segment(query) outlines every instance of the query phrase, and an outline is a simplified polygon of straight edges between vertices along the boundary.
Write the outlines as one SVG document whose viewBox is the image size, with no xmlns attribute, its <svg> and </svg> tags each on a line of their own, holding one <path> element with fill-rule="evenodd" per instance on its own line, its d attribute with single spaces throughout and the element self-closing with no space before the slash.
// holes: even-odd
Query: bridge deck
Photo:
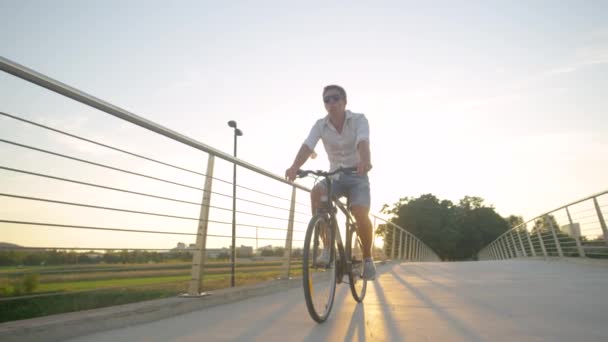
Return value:
<svg viewBox="0 0 608 342">
<path fill-rule="evenodd" d="M 562 261 L 517 260 L 496 262 L 426 263 L 387 264 L 380 267 L 378 280 L 368 287 L 368 293 L 363 304 L 356 304 L 350 295 L 348 285 L 339 285 L 331 318 L 324 324 L 318 325 L 309 318 L 300 288 L 211 308 L 158 321 L 78 338 L 73 341 L 208 341 L 219 340 L 300 341 L 355 340 L 402 341 L 608 341 L 608 326 L 606 318 L 608 311 L 608 267 Z"/>
</svg>

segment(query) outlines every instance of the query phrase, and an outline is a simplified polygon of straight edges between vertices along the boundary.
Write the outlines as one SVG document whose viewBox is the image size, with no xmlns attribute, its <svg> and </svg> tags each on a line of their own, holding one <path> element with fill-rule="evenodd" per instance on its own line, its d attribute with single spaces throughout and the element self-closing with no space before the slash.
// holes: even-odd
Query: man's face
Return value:
<svg viewBox="0 0 608 342">
<path fill-rule="evenodd" d="M 340 92 L 336 89 L 329 89 L 324 93 L 323 98 L 326 110 L 331 114 L 339 113 L 344 112 L 346 104 L 346 99 L 341 96 Z"/>
</svg>

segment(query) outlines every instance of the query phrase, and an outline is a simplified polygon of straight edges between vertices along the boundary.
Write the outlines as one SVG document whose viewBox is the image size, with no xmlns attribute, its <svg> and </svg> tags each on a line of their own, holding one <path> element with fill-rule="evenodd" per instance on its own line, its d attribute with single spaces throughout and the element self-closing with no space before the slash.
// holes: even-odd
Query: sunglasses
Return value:
<svg viewBox="0 0 608 342">
<path fill-rule="evenodd" d="M 336 95 L 329 95 L 324 97 L 323 99 L 324 103 L 337 102 L 341 100 L 341 96 L 338 94 L 334 94 Z"/>
</svg>

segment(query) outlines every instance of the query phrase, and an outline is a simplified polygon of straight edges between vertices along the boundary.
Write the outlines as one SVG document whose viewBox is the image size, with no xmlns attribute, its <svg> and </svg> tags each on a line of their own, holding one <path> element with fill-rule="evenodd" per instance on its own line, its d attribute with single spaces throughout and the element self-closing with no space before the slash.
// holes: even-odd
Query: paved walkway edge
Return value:
<svg viewBox="0 0 608 342">
<path fill-rule="evenodd" d="M 229 303 L 257 296 L 265 295 L 287 290 L 301 285 L 301 278 L 285 280 L 275 280 L 254 285 L 212 291 L 209 295 L 201 297 L 176 297 L 115 306 L 23 320 L 8 322 L 0 324 L 0 341 L 6 342 L 19 341 L 62 341 L 67 339 L 102 331 L 121 328 L 162 319 L 210 307 Z"/>
</svg>

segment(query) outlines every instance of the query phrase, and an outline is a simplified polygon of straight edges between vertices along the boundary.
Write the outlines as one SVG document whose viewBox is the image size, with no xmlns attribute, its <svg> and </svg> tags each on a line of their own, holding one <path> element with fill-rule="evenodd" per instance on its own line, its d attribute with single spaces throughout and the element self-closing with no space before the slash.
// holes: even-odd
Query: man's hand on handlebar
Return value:
<svg viewBox="0 0 608 342">
<path fill-rule="evenodd" d="M 298 168 L 296 168 L 292 166 L 285 171 L 285 177 L 289 182 L 293 182 L 297 176 Z"/>
</svg>

